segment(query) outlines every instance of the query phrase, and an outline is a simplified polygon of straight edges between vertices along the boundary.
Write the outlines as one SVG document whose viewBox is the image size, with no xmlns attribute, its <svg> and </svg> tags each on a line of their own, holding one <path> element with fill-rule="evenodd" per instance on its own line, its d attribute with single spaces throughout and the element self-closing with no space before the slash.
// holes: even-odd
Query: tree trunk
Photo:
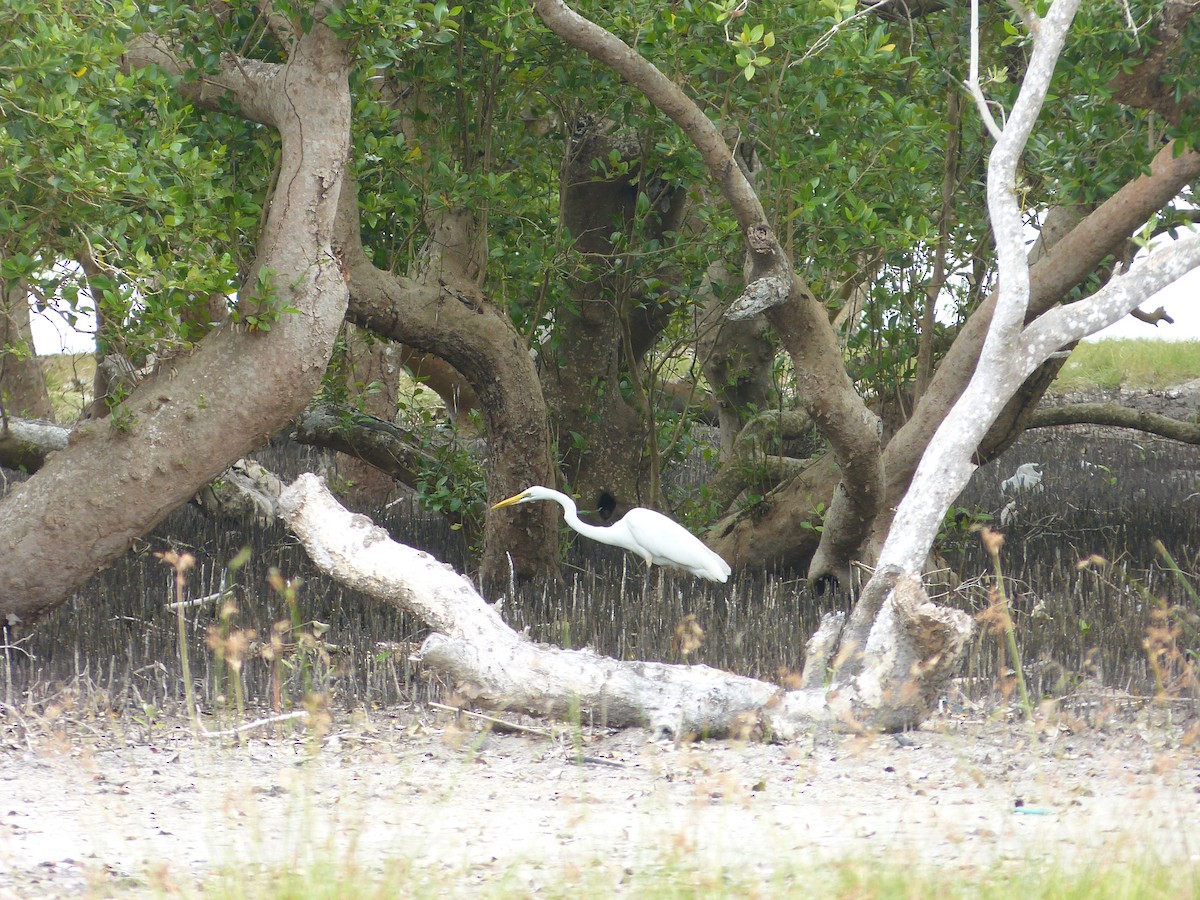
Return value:
<svg viewBox="0 0 1200 900">
<path fill-rule="evenodd" d="M 0 412 L 4 417 L 11 416 L 43 419 L 53 422 L 55 417 L 33 343 L 27 285 L 22 281 L 5 287 L 0 285 Z M 0 420 L 0 432 L 4 424 Z"/>
<path fill-rule="evenodd" d="M 90 576 L 125 552 L 130 544 L 237 459 L 277 432 L 303 408 L 318 386 L 345 311 L 347 292 L 343 270 L 331 251 L 336 204 L 347 160 L 350 133 L 349 58 L 343 43 L 318 21 L 296 41 L 287 64 L 277 65 L 228 58 L 202 84 L 181 82 L 180 89 L 227 95 L 248 118 L 277 128 L 282 138 L 281 174 L 260 235 L 256 271 L 272 271 L 277 303 L 299 311 L 281 316 L 268 333 L 225 326 L 206 336 L 192 355 L 172 360 L 162 373 L 138 385 L 110 420 L 84 422 L 73 433 L 69 447 L 53 455 L 36 475 L 14 488 L 0 504 L 0 619 L 8 624 L 29 623 L 68 598 Z M 129 65 L 159 64 L 178 75 L 183 67 L 170 50 L 144 36 L 128 57 Z"/>
<path fill-rule="evenodd" d="M 719 419 L 721 457 L 725 458 L 733 452 L 734 444 L 744 425 L 757 414 L 774 407 L 775 393 L 772 378 L 775 349 L 768 338 L 768 323 L 762 315 L 735 322 L 725 319 L 724 314 L 728 299 L 719 287 L 728 283 L 723 265 L 709 268 L 710 297 L 704 305 L 699 324 L 696 352 L 716 401 Z"/>
<path fill-rule="evenodd" d="M 349 317 L 357 324 L 387 338 L 442 358 L 465 377 L 478 396 L 487 428 L 489 501 L 495 502 L 534 484 L 553 484 L 555 470 L 550 454 L 550 435 L 545 405 L 535 368 L 522 340 L 506 316 L 486 300 L 476 286 L 448 272 L 428 283 L 377 269 L 363 251 L 359 229 L 356 189 L 352 180 L 348 180 L 340 204 L 337 242 L 348 271 L 350 287 Z M 489 590 L 500 588 L 512 577 L 524 579 L 558 574 L 557 518 L 547 504 L 532 504 L 487 515 L 480 575 Z"/>
<path fill-rule="evenodd" d="M 582 511 L 601 509 L 603 519 L 617 518 L 634 505 L 657 506 L 661 503 L 650 436 L 653 420 L 642 368 L 642 357 L 666 323 L 668 307 L 643 296 L 630 272 L 631 257 L 624 253 L 646 240 L 664 241 L 680 221 L 683 205 L 680 191 L 658 183 L 644 170 L 645 152 L 639 135 L 611 131 L 611 127 L 587 116 L 578 123 L 567 148 L 561 169 L 560 202 L 562 225 L 572 237 L 574 250 L 585 260 L 571 288 L 571 311 L 556 311 L 553 347 L 541 347 L 541 380 L 557 433 L 564 477 L 581 499 Z M 608 164 L 614 155 L 630 169 L 613 178 L 596 174 L 596 163 Z M 650 212 L 640 216 L 637 201 L 642 190 L 651 198 Z M 619 249 L 612 239 L 613 232 L 624 234 L 631 246 Z M 632 402 L 623 395 L 621 383 L 629 383 Z"/>
<path fill-rule="evenodd" d="M 856 557 L 885 496 L 882 457 L 882 425 L 878 417 L 865 406 L 845 369 L 836 338 L 821 306 L 797 277 L 792 302 L 773 308 L 766 313 L 795 364 L 797 386 L 803 405 L 829 443 L 841 476 L 825 513 L 818 547 L 808 567 L 809 579 L 831 578 L 849 584 L 849 562 Z M 781 499 L 804 506 L 804 486 L 796 485 L 800 493 Z"/>
</svg>

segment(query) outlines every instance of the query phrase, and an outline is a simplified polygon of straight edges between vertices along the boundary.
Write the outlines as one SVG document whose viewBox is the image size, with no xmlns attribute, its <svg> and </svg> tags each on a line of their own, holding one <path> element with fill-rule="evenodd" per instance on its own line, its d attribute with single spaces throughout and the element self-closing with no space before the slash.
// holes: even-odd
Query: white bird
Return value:
<svg viewBox="0 0 1200 900">
<path fill-rule="evenodd" d="M 1011 477 L 1001 482 L 1001 493 L 1022 493 L 1027 491 L 1040 494 L 1044 489 L 1042 485 L 1043 474 L 1038 463 L 1026 463 L 1019 466 Z"/>
<path fill-rule="evenodd" d="M 579 534 L 605 544 L 622 547 L 636 554 L 649 566 L 653 564 L 683 569 L 700 578 L 723 583 L 728 580 L 732 568 L 721 557 L 683 527 L 669 518 L 651 509 L 636 507 L 630 510 L 617 522 L 609 526 L 593 526 L 579 519 L 575 502 L 564 493 L 542 486 L 533 486 L 494 505 L 492 509 L 541 500 L 553 500 L 562 507 L 566 523 Z"/>
</svg>

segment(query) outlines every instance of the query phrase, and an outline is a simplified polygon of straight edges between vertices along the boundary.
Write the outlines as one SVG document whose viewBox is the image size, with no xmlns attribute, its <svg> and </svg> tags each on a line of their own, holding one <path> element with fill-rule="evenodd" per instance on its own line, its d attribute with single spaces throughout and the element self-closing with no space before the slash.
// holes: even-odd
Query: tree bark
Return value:
<svg viewBox="0 0 1200 900">
<path fill-rule="evenodd" d="M 384 530 L 340 507 L 315 475 L 302 475 L 280 498 L 284 517 L 318 567 L 339 581 L 417 616 L 433 630 L 414 658 L 454 679 L 458 691 L 479 705 L 568 719 L 578 717 L 616 727 L 644 727 L 661 736 L 682 739 L 723 737 L 793 739 L 818 724 L 851 731 L 870 729 L 895 730 L 913 727 L 928 716 L 933 703 L 955 671 L 957 655 L 946 650 L 963 647 L 971 632 L 971 618 L 961 611 L 937 609 L 925 599 L 919 581 L 897 574 L 882 594 L 880 623 L 873 635 L 866 662 L 853 674 L 832 683 L 787 691 L 780 686 L 695 665 L 616 661 L 587 650 L 567 650 L 534 643 L 510 629 L 465 579 L 425 553 L 394 543 Z"/>
<path fill-rule="evenodd" d="M 53 421 L 55 416 L 33 343 L 27 286 L 23 281 L 7 286 L 0 285 L 0 412 L 4 417 L 11 416 L 43 419 Z M 0 430 L 4 423 L 0 420 Z"/>
<path fill-rule="evenodd" d="M 561 0 L 537 0 L 534 7 L 547 26 L 565 41 L 598 59 L 639 89 L 659 111 L 672 119 L 691 140 L 733 211 L 746 240 L 744 291 L 728 310 L 729 317 L 742 320 L 764 312 L 793 361 L 800 400 L 829 443 L 843 477 L 828 509 L 820 544 L 810 566 L 810 575 L 829 574 L 846 577 L 850 552 L 864 541 L 884 496 L 880 422 L 859 397 L 847 373 L 825 309 L 802 278 L 793 272 L 791 261 L 771 227 L 760 200 L 718 128 L 684 91 L 623 41 L 569 9 Z"/>
<path fill-rule="evenodd" d="M 733 445 L 723 457 L 715 475 L 709 485 L 708 499 L 720 509 L 732 509 L 743 491 L 763 496 L 791 477 L 800 475 L 816 460 L 782 455 L 787 444 L 795 445 L 812 437 L 813 428 L 812 419 L 801 409 L 769 410 L 752 418 L 736 437 Z M 735 512 L 726 520 L 730 526 L 736 527 L 739 516 Z M 789 565 L 806 565 L 809 557 L 799 561 L 789 561 Z M 714 529 L 719 533 L 724 530 L 722 522 Z M 815 548 L 814 543 L 809 550 L 810 557 Z"/>
<path fill-rule="evenodd" d="M 263 225 L 251 286 L 260 270 L 272 272 L 278 302 L 299 311 L 282 315 L 268 333 L 224 326 L 203 339 L 192 355 L 172 360 L 163 372 L 139 385 L 110 420 L 85 422 L 73 432 L 69 447 L 53 455 L 36 475 L 15 487 L 0 504 L 0 619 L 10 625 L 31 622 L 65 600 L 98 569 L 108 565 L 149 529 L 234 461 L 278 431 L 303 408 L 317 388 L 346 308 L 347 292 L 344 274 L 331 249 L 336 206 L 347 159 L 350 132 L 349 57 L 345 46 L 319 20 L 297 40 L 284 65 L 225 57 L 217 73 L 179 88 L 233 101 L 245 116 L 278 129 L 282 139 L 281 174 Z M 158 63 L 177 75 L 184 69 L 169 47 L 145 37 L 129 52 L 129 66 Z"/>
<path fill-rule="evenodd" d="M 827 505 L 841 479 L 841 474 L 832 454 L 825 453 L 779 487 L 766 493 L 758 503 L 735 511 L 719 521 L 711 533 L 710 546 L 726 559 L 751 560 L 760 565 L 794 567 L 806 567 L 816 552 L 820 542 L 822 522 L 821 512 Z"/>
<path fill-rule="evenodd" d="M 361 245 L 356 188 L 348 179 L 341 199 L 336 242 L 348 272 L 350 291 L 349 316 L 354 323 L 392 340 L 436 355 L 454 367 L 471 384 L 483 409 L 488 441 L 489 501 L 493 503 L 535 484 L 553 484 L 555 470 L 550 454 L 550 435 L 545 406 L 535 367 L 521 338 L 505 315 L 494 307 L 473 284 L 453 280 L 453 272 L 428 282 L 383 271 L 372 264 Z M 513 576 L 519 579 L 553 576 L 558 572 L 557 519 L 549 504 L 531 504 L 486 516 L 484 546 L 480 575 L 488 589 L 500 588 Z"/>
</svg>

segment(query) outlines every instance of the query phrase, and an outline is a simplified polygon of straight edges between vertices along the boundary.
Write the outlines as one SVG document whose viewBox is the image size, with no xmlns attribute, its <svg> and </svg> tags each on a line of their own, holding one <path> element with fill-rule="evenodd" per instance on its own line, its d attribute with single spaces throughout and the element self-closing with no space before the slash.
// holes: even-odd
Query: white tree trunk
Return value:
<svg viewBox="0 0 1200 900">
<path fill-rule="evenodd" d="M 1154 293 L 1200 264 L 1200 235 L 1191 235 L 1155 252 L 1088 298 L 1051 309 L 1026 326 L 1025 321 L 1030 289 L 1029 265 L 1016 186 L 1018 164 L 1049 88 L 1055 65 L 1080 0 L 1056 0 L 1042 20 L 1027 11 L 1027 23 L 1033 36 L 1033 52 L 1018 100 L 1002 129 L 993 120 L 977 79 L 977 36 L 973 33 L 972 70 L 970 87 L 997 142 L 989 158 L 987 195 L 991 220 L 996 237 L 999 284 L 997 303 L 979 361 L 970 383 L 935 434 L 896 513 L 878 561 L 881 570 L 892 566 L 913 574 L 920 573 L 947 510 L 967 484 L 974 470 L 971 457 L 1003 407 L 1031 374 L 1055 352 L 1121 318 Z"/>
</svg>

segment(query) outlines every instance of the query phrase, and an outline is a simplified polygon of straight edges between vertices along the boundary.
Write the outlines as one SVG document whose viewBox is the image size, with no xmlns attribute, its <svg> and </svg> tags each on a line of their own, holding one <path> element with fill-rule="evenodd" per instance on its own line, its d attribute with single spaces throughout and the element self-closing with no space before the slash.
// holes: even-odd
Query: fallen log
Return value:
<svg viewBox="0 0 1200 900">
<path fill-rule="evenodd" d="M 340 505 L 317 476 L 306 473 L 285 490 L 280 499 L 281 515 L 319 568 L 338 581 L 417 616 L 433 630 L 413 658 L 453 678 L 461 692 L 480 705 L 566 719 L 575 717 L 615 727 L 640 726 L 675 739 L 736 736 L 788 740 L 820 724 L 851 730 L 874 728 L 893 730 L 915 726 L 928 715 L 932 701 L 955 670 L 971 631 L 970 616 L 930 604 L 918 581 L 899 575 L 886 597 L 861 659 L 828 685 L 808 683 L 797 690 L 703 666 L 615 660 L 588 650 L 567 650 L 537 643 L 510 628 L 467 579 L 429 554 L 397 543 L 365 516 L 353 514 Z M 836 641 L 827 638 L 821 652 L 832 654 Z"/>
</svg>

